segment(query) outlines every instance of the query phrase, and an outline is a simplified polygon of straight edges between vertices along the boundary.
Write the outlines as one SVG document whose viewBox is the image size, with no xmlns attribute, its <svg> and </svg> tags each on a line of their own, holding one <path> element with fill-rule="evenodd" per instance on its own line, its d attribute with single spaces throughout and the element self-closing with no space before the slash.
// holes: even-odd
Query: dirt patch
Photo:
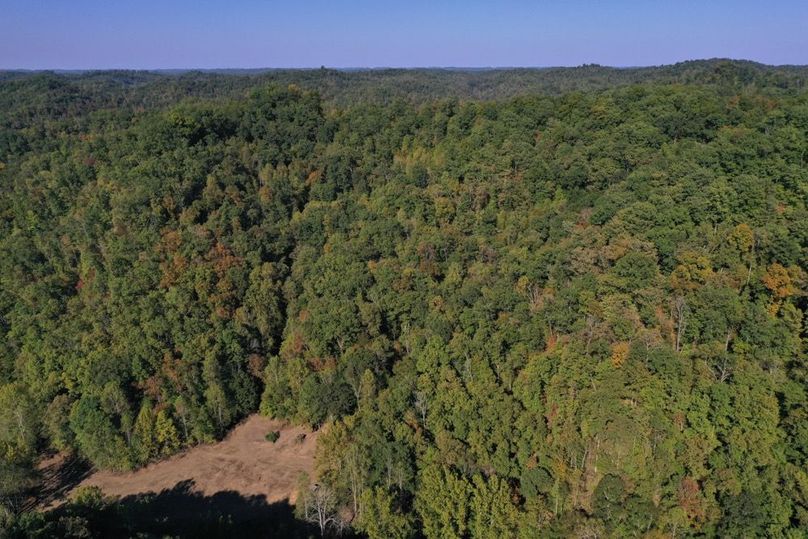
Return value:
<svg viewBox="0 0 808 539">
<path fill-rule="evenodd" d="M 183 482 L 193 484 L 193 491 L 206 496 L 226 491 L 239 493 L 244 496 L 263 496 L 267 504 L 287 500 L 294 504 L 298 479 L 302 472 L 312 473 L 317 434 L 302 427 L 290 427 L 279 421 L 253 414 L 240 424 L 221 442 L 193 447 L 181 454 L 153 464 L 134 472 L 120 473 L 104 471 L 95 472 L 81 482 L 79 486 L 99 486 L 105 494 L 120 497 L 168 490 Z M 273 443 L 266 440 L 265 435 L 271 431 L 279 431 L 280 437 Z"/>
</svg>

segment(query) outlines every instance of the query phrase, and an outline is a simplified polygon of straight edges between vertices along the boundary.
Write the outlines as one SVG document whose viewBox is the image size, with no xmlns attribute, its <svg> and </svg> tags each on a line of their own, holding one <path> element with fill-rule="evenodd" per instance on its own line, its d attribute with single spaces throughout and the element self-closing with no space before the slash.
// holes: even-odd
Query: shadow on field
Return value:
<svg viewBox="0 0 808 539">
<path fill-rule="evenodd" d="M 61 507 L 50 511 L 48 516 L 54 521 L 64 523 L 74 517 L 85 518 L 92 537 L 152 537 L 211 538 L 300 538 L 319 537 L 319 530 L 308 523 L 296 519 L 291 505 L 287 501 L 268 504 L 264 496 L 245 496 L 233 491 L 224 491 L 208 496 L 193 490 L 194 484 L 193 480 L 186 480 L 158 493 L 147 493 L 122 497 L 114 503 L 101 507 Z"/>
<path fill-rule="evenodd" d="M 40 483 L 29 494 L 25 502 L 17 510 L 28 511 L 34 510 L 38 507 L 44 507 L 67 497 L 72 490 L 91 474 L 92 470 L 90 464 L 83 459 L 74 455 L 64 454 L 57 454 L 47 458 L 38 470 L 41 478 Z"/>
<path fill-rule="evenodd" d="M 224 491 L 208 496 L 193 491 L 193 481 L 187 480 L 179 483 L 172 488 L 156 493 L 127 496 L 118 501 L 119 514 L 126 522 L 123 526 L 137 531 L 163 535 L 186 537 L 313 537 L 320 535 L 312 526 L 295 518 L 292 506 L 287 502 L 267 503 L 263 495 L 245 496 L 233 491 Z"/>
</svg>

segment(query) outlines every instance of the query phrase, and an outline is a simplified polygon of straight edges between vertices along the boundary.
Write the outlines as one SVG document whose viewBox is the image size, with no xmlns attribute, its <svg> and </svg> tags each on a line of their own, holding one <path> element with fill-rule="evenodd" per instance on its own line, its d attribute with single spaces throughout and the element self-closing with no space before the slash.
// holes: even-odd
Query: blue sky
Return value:
<svg viewBox="0 0 808 539">
<path fill-rule="evenodd" d="M 566 66 L 594 63 L 617 66 L 658 65 L 690 59 L 718 57 L 742 58 L 773 64 L 808 64 L 808 0 L 759 1 L 743 0 L 655 0 L 457 1 L 382 1 L 164 0 L 0 0 L 0 68 L 57 69 L 113 68 L 314 67 L 513 66 Z"/>
</svg>

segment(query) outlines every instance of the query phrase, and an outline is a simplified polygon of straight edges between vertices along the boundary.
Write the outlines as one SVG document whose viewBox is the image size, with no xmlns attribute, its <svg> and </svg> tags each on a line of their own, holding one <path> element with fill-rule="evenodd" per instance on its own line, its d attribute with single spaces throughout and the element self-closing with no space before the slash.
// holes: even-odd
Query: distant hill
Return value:
<svg viewBox="0 0 808 539">
<path fill-rule="evenodd" d="M 345 106 L 358 101 L 386 102 L 400 98 L 418 102 L 446 98 L 465 100 L 499 100 L 527 94 L 559 95 L 573 91 L 591 91 L 635 84 L 655 83 L 721 86 L 734 89 L 752 86 L 778 92 L 808 88 L 808 66 L 771 66 L 743 60 L 709 59 L 652 67 L 617 68 L 591 64 L 575 67 L 529 68 L 467 68 L 365 69 L 242 69 L 131 71 L 121 70 L 95 71 L 0 71 L 0 93 L 18 92 L 23 86 L 35 89 L 46 82 L 52 86 L 56 79 L 67 88 L 94 89 L 120 104 L 134 102 L 147 106 L 156 104 L 155 99 L 169 104 L 188 97 L 202 98 L 236 96 L 252 88 L 270 83 L 291 84 L 319 92 L 326 101 Z"/>
</svg>

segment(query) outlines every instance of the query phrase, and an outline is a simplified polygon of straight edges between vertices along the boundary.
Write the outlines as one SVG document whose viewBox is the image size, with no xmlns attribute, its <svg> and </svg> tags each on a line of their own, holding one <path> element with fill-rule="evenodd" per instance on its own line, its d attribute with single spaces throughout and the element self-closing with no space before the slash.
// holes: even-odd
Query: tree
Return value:
<svg viewBox="0 0 808 539">
<path fill-rule="evenodd" d="M 517 535 L 520 516 L 518 508 L 513 502 L 511 490 L 508 484 L 497 476 L 493 476 L 486 480 L 479 476 L 474 476 L 473 482 L 474 489 L 471 502 L 471 520 L 469 529 L 473 537 L 490 538 L 512 537 Z"/>
<path fill-rule="evenodd" d="M 355 526 L 361 531 L 367 534 L 370 539 L 405 539 L 414 536 L 415 532 L 414 522 L 411 515 L 401 510 L 393 496 L 387 490 L 378 487 L 364 491 L 361 496 L 362 512 Z"/>
<path fill-rule="evenodd" d="M 298 509 L 305 520 L 318 526 L 322 538 L 332 528 L 341 529 L 342 524 L 338 514 L 338 500 L 334 491 L 329 486 L 316 483 L 309 483 L 308 477 L 303 477 L 298 488 L 300 498 L 298 502 Z"/>
<path fill-rule="evenodd" d="M 462 538 L 469 532 L 469 505 L 473 490 L 468 481 L 441 467 L 431 466 L 423 470 L 418 477 L 418 488 L 416 492 L 415 508 L 420 518 L 424 534 L 430 538 Z"/>
<path fill-rule="evenodd" d="M 159 448 L 159 454 L 162 456 L 167 456 L 176 452 L 180 447 L 180 441 L 179 434 L 171 417 L 165 409 L 161 409 L 157 414 L 154 430 L 155 440 Z"/>
<path fill-rule="evenodd" d="M 101 410 L 99 400 L 92 397 L 84 396 L 73 404 L 70 415 L 70 425 L 75 435 L 78 446 L 84 455 L 88 457 L 93 464 L 99 467 L 117 470 L 125 470 L 131 468 L 131 464 L 124 439 L 116 430 L 109 416 Z"/>
<path fill-rule="evenodd" d="M 40 426 L 39 415 L 35 404 L 22 384 L 13 383 L 0 386 L 0 459 L 7 463 L 28 463 L 35 457 Z"/>
<path fill-rule="evenodd" d="M 144 464 L 148 462 L 158 454 L 158 447 L 155 437 L 155 429 L 153 409 L 149 399 L 144 399 L 134 425 L 132 440 L 132 451 L 136 462 L 140 464 Z"/>
<path fill-rule="evenodd" d="M 12 496 L 30 486 L 34 478 L 33 463 L 36 453 L 39 436 L 40 422 L 35 403 L 28 394 L 24 387 L 19 384 L 12 383 L 0 386 L 0 514 L 0 532 L 2 528 L 3 514 L 17 509 L 16 504 L 11 504 Z"/>
</svg>

